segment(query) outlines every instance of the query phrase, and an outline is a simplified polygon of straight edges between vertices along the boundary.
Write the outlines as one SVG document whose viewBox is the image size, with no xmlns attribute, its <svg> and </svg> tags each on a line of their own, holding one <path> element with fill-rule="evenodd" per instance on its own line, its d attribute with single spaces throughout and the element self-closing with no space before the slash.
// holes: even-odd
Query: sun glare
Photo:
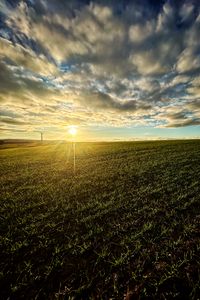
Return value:
<svg viewBox="0 0 200 300">
<path fill-rule="evenodd" d="M 74 136 L 75 135 L 77 134 L 77 129 L 74 127 L 70 127 L 68 131 L 70 135 Z"/>
</svg>

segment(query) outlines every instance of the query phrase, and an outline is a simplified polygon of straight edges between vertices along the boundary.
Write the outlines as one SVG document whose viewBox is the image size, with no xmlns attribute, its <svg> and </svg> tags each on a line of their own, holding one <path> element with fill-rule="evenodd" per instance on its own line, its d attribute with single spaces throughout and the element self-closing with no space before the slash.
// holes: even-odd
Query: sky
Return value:
<svg viewBox="0 0 200 300">
<path fill-rule="evenodd" d="M 40 139 L 40 131 L 44 132 L 44 139 L 69 139 L 68 127 L 73 126 L 77 127 L 77 140 L 135 140 L 200 138 L 200 1 L 128 0 L 109 1 L 53 0 L 0 0 L 0 138 L 13 138 Z"/>
</svg>

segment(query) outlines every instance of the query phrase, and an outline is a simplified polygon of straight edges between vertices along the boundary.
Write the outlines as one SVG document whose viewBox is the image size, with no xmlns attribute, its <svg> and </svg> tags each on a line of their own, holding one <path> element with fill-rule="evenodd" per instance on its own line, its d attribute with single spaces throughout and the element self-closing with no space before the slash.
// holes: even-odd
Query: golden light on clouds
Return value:
<svg viewBox="0 0 200 300">
<path fill-rule="evenodd" d="M 64 139 L 76 134 L 78 124 L 78 139 L 110 139 L 145 138 L 148 130 L 151 135 L 159 137 L 180 137 L 180 130 L 182 136 L 199 137 L 200 116 L 199 111 L 200 101 L 199 97 L 200 89 L 199 77 L 200 71 L 199 40 L 200 6 L 198 1 L 183 0 L 179 5 L 174 1 L 144 1 L 121 1 L 87 1 L 77 0 L 69 1 L 40 0 L 36 1 L 0 1 L 0 8 L 2 16 L 0 35 L 0 138 L 36 138 L 42 124 L 46 139 Z M 170 132 L 167 128 L 174 128 Z"/>
</svg>

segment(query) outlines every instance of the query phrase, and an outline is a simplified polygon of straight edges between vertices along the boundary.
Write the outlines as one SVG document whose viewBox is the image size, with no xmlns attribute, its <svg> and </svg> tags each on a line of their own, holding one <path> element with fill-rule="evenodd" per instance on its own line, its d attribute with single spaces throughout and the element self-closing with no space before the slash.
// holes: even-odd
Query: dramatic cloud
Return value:
<svg viewBox="0 0 200 300">
<path fill-rule="evenodd" d="M 155 128 L 173 128 L 200 125 L 200 79 L 200 6 L 199 1 L 192 0 L 178 1 L 154 1 L 150 0 L 138 1 L 83 1 L 79 0 L 69 1 L 54 0 L 22 1 L 16 1 L 2 0 L 0 4 L 0 73 L 1 131 L 14 131 L 18 130 L 37 131 L 42 127 L 52 131 L 58 131 L 70 124 L 77 124 L 81 126 L 145 126 Z"/>
</svg>

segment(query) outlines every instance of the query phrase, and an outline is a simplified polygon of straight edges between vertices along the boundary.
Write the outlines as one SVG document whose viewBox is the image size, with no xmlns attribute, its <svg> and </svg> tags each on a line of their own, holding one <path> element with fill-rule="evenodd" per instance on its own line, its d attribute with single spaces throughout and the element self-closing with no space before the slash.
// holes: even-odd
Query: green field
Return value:
<svg viewBox="0 0 200 300">
<path fill-rule="evenodd" d="M 76 174 L 73 173 L 73 158 L 71 144 L 64 143 L 56 144 L 31 144 L 13 145 L 7 148 L 3 145 L 0 151 L 1 176 L 0 223 L 0 299 L 7 299 L 134 299 L 198 299 L 200 282 L 200 236 L 200 140 L 179 141 L 94 143 L 76 143 Z"/>
</svg>

